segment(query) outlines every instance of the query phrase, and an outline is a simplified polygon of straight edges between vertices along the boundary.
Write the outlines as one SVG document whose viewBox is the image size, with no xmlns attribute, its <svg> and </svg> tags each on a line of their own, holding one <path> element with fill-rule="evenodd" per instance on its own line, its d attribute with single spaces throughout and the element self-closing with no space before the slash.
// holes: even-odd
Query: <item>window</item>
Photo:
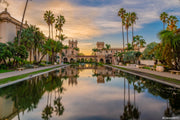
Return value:
<svg viewBox="0 0 180 120">
<path fill-rule="evenodd" d="M 74 51 L 72 51 L 72 54 L 74 54 Z"/>
</svg>

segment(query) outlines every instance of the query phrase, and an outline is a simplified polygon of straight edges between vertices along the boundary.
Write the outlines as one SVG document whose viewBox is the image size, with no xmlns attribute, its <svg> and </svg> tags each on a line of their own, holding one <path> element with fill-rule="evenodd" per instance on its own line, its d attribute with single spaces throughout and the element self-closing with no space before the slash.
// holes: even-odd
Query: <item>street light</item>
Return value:
<svg viewBox="0 0 180 120">
<path fill-rule="evenodd" d="M 25 15 L 27 7 L 29 0 L 27 0 L 25 6 L 24 10 L 21 24 L 20 29 L 20 31 L 18 37 L 18 47 L 20 45 L 20 41 L 22 29 Z"/>
</svg>

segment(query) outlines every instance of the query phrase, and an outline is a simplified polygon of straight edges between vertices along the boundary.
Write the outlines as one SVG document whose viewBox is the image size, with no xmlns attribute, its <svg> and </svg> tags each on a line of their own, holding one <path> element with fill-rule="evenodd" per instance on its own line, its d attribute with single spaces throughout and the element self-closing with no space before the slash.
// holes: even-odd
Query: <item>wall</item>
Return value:
<svg viewBox="0 0 180 120">
<path fill-rule="evenodd" d="M 9 42 L 13 42 L 14 40 L 15 35 L 16 37 L 16 25 L 15 25 L 10 22 L 1 22 L 0 25 L 0 39 L 1 37 L 0 42 L 4 43 Z"/>
</svg>

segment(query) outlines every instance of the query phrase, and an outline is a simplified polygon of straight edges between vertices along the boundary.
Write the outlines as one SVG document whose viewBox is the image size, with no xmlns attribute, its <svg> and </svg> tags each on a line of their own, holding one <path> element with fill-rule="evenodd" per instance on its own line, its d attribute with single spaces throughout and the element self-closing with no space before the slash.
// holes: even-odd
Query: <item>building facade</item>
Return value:
<svg viewBox="0 0 180 120">
<path fill-rule="evenodd" d="M 20 30 L 21 22 L 12 17 L 7 10 L 7 8 L 2 12 L 0 14 L 0 41 L 1 43 L 14 42 L 14 38 L 17 36 L 17 32 Z M 24 25 L 23 23 L 23 28 L 27 28 L 28 26 L 27 21 Z"/>
<path fill-rule="evenodd" d="M 72 40 L 69 40 L 68 48 L 62 50 L 62 61 L 66 63 L 67 62 L 76 62 L 77 60 L 77 58 L 79 51 L 77 46 L 78 42 L 77 40 L 73 41 L 75 40 L 70 41 Z"/>
<path fill-rule="evenodd" d="M 71 63 L 72 62 L 84 62 L 89 61 L 94 62 L 98 62 L 110 64 L 117 64 L 118 62 L 115 56 L 113 55 L 118 52 L 122 52 L 124 50 L 120 48 L 112 48 L 106 49 L 105 47 L 105 43 L 103 42 L 97 42 L 96 46 L 97 52 L 94 53 L 94 55 L 88 55 L 90 56 L 83 55 L 79 55 L 79 51 L 76 50 L 76 48 L 78 48 L 77 44 L 79 43 L 76 41 L 69 41 L 69 44 L 67 49 L 63 49 L 62 52 L 62 61 L 66 63 L 67 62 Z"/>
</svg>

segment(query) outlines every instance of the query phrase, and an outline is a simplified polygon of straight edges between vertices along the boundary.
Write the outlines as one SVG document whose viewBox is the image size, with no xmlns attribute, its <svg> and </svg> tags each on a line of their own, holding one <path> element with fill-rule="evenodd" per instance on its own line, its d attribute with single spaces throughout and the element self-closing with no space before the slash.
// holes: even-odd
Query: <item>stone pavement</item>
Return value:
<svg viewBox="0 0 180 120">
<path fill-rule="evenodd" d="M 4 73 L 0 73 L 0 79 L 2 79 L 6 78 L 20 75 L 29 73 L 37 71 L 51 68 L 58 67 L 59 66 L 60 67 L 65 65 L 52 65 L 50 66 L 43 67 L 28 69 L 26 69 L 22 71 L 16 71 Z"/>
<path fill-rule="evenodd" d="M 122 66 L 116 65 L 114 66 L 125 68 L 132 70 L 133 70 L 146 73 L 152 74 L 164 77 L 175 79 L 180 80 L 180 75 L 172 74 L 169 72 L 163 72 L 153 71 L 146 69 L 140 69 L 133 66 Z"/>
</svg>

